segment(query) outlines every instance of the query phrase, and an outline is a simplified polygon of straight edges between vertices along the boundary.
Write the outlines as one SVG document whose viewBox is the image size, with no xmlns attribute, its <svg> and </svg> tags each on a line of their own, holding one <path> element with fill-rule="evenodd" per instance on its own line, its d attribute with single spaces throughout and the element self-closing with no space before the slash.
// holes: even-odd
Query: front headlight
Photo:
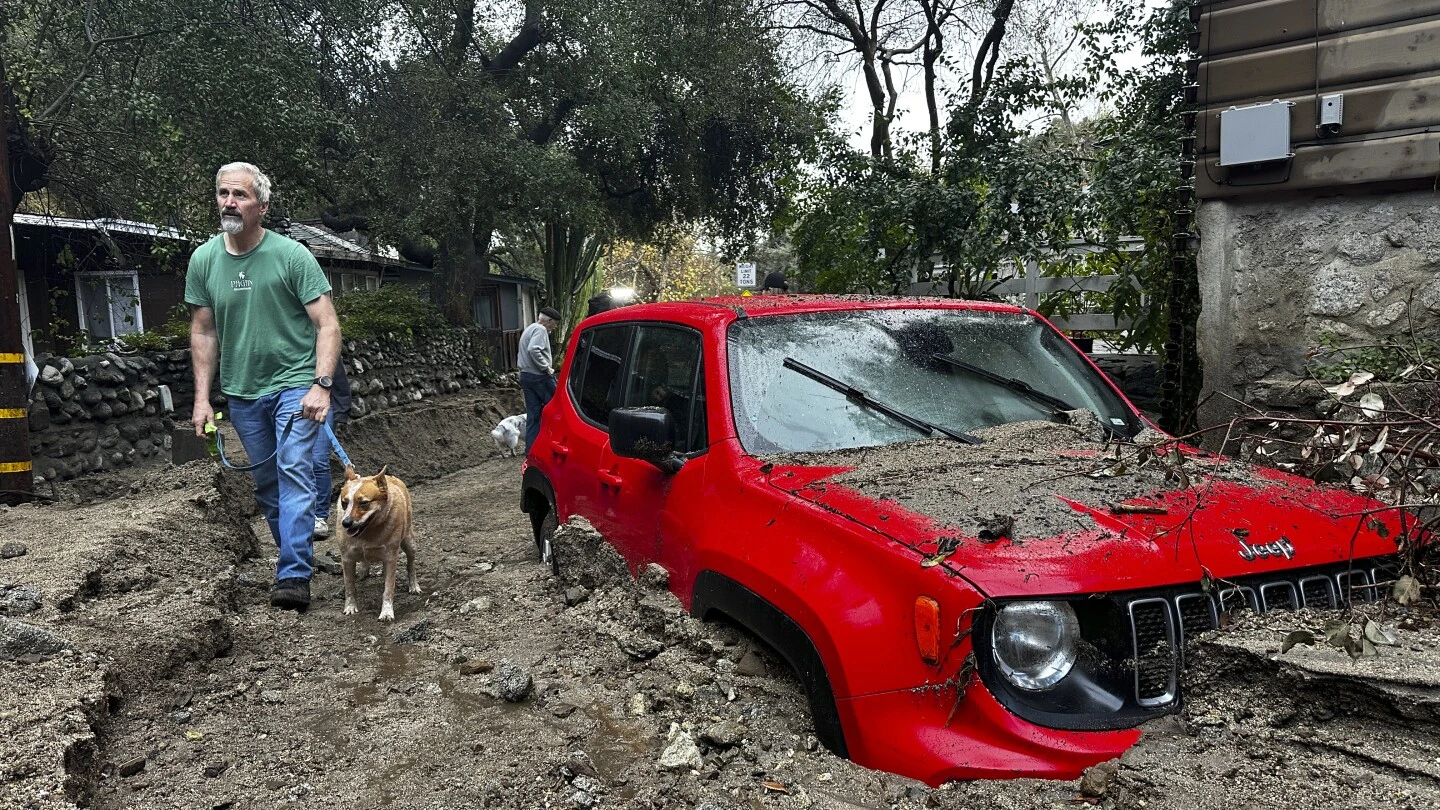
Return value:
<svg viewBox="0 0 1440 810">
<path fill-rule="evenodd" d="M 1051 688 L 1068 674 L 1076 661 L 1076 647 L 1079 636 L 1079 623 L 1074 610 L 1068 603 L 1055 601 L 1031 601 L 1006 604 L 997 612 L 992 631 L 992 647 L 996 663 L 1000 671 L 1009 682 L 1024 690 L 1037 691 Z"/>
</svg>

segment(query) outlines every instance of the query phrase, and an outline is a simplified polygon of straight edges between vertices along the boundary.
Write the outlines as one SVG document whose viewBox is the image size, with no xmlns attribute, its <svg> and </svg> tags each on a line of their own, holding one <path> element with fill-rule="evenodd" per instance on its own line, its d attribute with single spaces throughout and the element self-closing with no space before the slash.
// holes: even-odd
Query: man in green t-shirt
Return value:
<svg viewBox="0 0 1440 810">
<path fill-rule="evenodd" d="M 316 496 L 312 467 L 312 448 L 329 411 L 331 375 L 339 357 L 340 330 L 330 295 L 331 287 L 312 254 L 302 244 L 261 227 L 270 199 L 270 180 L 253 164 L 236 162 L 221 167 L 216 176 L 216 199 L 222 231 L 195 251 L 190 260 L 184 297 L 192 312 L 191 345 L 196 398 L 191 420 L 198 436 L 214 418 L 210 387 L 218 364 L 220 390 L 227 398 L 230 418 L 252 463 L 262 461 L 253 472 L 257 498 L 279 549 L 276 578 L 270 597 L 272 606 L 304 611 L 310 603 L 309 582 L 313 567 L 312 535 Z"/>
</svg>

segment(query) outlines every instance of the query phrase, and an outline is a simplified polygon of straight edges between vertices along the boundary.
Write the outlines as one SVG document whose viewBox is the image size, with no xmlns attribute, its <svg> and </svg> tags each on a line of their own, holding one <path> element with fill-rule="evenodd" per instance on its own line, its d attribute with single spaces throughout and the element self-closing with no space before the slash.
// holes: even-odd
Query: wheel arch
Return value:
<svg viewBox="0 0 1440 810">
<path fill-rule="evenodd" d="M 525 471 L 522 478 L 522 487 L 520 503 L 520 510 L 530 516 L 533 528 L 538 534 L 540 525 L 551 508 L 558 508 L 553 488 L 547 476 L 531 465 Z"/>
<path fill-rule="evenodd" d="M 779 608 L 741 583 L 712 570 L 703 570 L 697 575 L 691 605 L 692 615 L 703 620 L 716 612 L 725 615 L 762 639 L 782 656 L 797 674 L 805 688 L 818 740 L 837 755 L 849 759 L 848 749 L 833 689 L 819 650 L 804 628 Z"/>
</svg>

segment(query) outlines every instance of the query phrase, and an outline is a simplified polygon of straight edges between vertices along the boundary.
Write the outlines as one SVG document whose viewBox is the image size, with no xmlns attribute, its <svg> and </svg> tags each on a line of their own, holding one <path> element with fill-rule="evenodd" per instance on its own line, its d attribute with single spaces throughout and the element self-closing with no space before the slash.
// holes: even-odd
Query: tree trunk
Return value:
<svg viewBox="0 0 1440 810">
<path fill-rule="evenodd" d="M 432 293 L 432 298 L 439 307 L 448 322 L 458 327 L 474 323 L 473 299 L 477 286 L 477 259 L 474 241 L 470 234 L 451 234 L 442 239 L 435 265 L 435 289 Z"/>
<path fill-rule="evenodd" d="M 871 147 L 872 157 L 878 158 L 889 153 L 890 147 L 889 119 L 885 114 L 886 96 L 877 66 L 873 43 L 862 53 L 862 69 L 872 107 L 872 132 Z"/>
</svg>

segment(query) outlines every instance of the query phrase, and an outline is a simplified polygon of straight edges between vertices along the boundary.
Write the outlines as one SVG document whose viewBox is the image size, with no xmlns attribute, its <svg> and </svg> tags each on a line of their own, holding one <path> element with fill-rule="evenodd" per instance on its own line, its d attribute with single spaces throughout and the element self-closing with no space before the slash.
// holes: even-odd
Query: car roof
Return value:
<svg viewBox="0 0 1440 810">
<path fill-rule="evenodd" d="M 642 319 L 671 320 L 691 322 L 728 322 L 745 318 L 841 311 L 893 309 L 940 309 L 1014 313 L 1018 314 L 1028 312 L 1021 307 L 1005 303 L 930 297 L 909 297 L 866 295 L 838 295 L 784 294 L 777 295 L 741 296 L 737 295 L 623 306 L 586 318 L 583 325 Z"/>
</svg>

